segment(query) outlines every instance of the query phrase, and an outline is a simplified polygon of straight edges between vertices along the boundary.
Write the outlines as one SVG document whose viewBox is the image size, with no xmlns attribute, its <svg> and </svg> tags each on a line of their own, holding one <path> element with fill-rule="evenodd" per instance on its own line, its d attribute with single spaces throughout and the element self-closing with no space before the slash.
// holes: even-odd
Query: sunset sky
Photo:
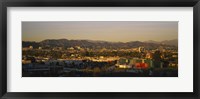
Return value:
<svg viewBox="0 0 200 99">
<path fill-rule="evenodd" d="M 41 41 L 47 39 L 56 39 L 83 40 L 98 40 L 105 41 L 118 42 L 139 41 L 146 41 L 150 40 L 159 41 L 167 40 L 178 39 L 178 22 L 176 21 L 64 21 L 56 22 L 52 21 L 46 22 L 33 22 L 35 21 L 30 22 L 26 21 L 28 22 L 22 22 L 22 40 L 25 41 Z"/>
</svg>

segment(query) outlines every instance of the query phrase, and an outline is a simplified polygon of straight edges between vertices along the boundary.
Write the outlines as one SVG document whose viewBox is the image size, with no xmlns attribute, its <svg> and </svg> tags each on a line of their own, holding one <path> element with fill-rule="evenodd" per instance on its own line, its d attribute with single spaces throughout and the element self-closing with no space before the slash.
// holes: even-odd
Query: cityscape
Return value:
<svg viewBox="0 0 200 99">
<path fill-rule="evenodd" d="M 178 22 L 174 21 L 113 21 L 78 21 L 54 22 L 48 21 L 50 22 L 22 22 L 22 77 L 178 77 Z"/>
</svg>

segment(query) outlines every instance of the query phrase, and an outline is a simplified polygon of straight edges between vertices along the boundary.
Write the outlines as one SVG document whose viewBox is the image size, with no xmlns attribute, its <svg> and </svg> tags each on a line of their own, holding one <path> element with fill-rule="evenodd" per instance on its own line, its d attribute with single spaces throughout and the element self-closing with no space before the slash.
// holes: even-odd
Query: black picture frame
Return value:
<svg viewBox="0 0 200 99">
<path fill-rule="evenodd" d="M 199 36 L 200 30 L 200 0 L 1 0 L 0 3 L 0 97 L 4 99 L 25 99 L 29 98 L 33 99 L 38 98 L 47 98 L 45 99 L 53 98 L 57 99 L 61 98 L 70 98 L 74 99 L 87 98 L 103 98 L 108 99 L 106 98 L 127 99 L 199 99 L 199 89 L 200 71 L 198 59 L 199 59 L 199 49 L 200 40 L 199 42 L 200 34 Z M 44 92 L 45 93 L 39 92 L 34 93 L 28 92 L 21 93 L 17 92 L 7 92 L 7 36 L 7 7 L 193 7 L 193 52 L 194 50 L 193 57 L 194 61 L 193 78 L 194 78 L 193 85 L 193 92 L 141 92 L 143 93 L 137 92 L 132 92 L 134 93 L 128 92 L 129 93 L 125 92 L 124 93 L 120 92 L 114 93 L 116 92 L 78 92 L 76 93 L 72 92 L 62 93 L 50 92 L 52 93 Z"/>
</svg>

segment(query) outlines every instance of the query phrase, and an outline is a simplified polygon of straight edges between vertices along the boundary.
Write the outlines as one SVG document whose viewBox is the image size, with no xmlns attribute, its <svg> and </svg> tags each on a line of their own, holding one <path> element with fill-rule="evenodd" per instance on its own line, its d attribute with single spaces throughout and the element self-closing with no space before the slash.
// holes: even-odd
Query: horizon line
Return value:
<svg viewBox="0 0 200 99">
<path fill-rule="evenodd" d="M 58 39 L 46 39 L 39 41 L 32 41 L 22 40 L 23 43 L 23 41 L 28 42 L 41 42 L 47 40 L 71 40 L 69 41 L 74 40 L 81 40 L 92 41 L 96 41 L 109 42 L 122 42 L 124 43 L 136 41 L 143 42 L 153 41 L 156 42 L 168 41 L 175 40 L 179 40 L 177 39 L 164 40 L 160 41 L 152 40 L 141 41 L 137 40 L 127 41 L 123 42 L 123 41 L 111 41 L 101 40 L 97 40 L 83 39 L 71 39 L 62 38 Z"/>
</svg>

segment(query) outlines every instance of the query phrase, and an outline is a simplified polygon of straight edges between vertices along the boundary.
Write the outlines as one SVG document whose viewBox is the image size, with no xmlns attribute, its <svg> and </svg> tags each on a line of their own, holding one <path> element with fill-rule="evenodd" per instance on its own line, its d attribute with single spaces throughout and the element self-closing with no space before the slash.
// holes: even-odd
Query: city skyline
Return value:
<svg viewBox="0 0 200 99">
<path fill-rule="evenodd" d="M 178 55 L 179 57 L 178 48 L 178 21 L 70 21 L 54 22 L 22 22 L 22 77 L 178 77 Z"/>
<path fill-rule="evenodd" d="M 22 40 L 25 41 L 34 41 L 39 42 L 48 39 L 58 39 L 79 40 L 90 40 L 101 41 L 116 42 L 120 42 L 141 41 L 147 41 L 151 40 L 156 41 L 161 41 L 178 39 L 178 22 L 176 21 L 76 21 L 54 22 L 37 22 L 31 21 L 33 22 L 22 22 Z"/>
</svg>

